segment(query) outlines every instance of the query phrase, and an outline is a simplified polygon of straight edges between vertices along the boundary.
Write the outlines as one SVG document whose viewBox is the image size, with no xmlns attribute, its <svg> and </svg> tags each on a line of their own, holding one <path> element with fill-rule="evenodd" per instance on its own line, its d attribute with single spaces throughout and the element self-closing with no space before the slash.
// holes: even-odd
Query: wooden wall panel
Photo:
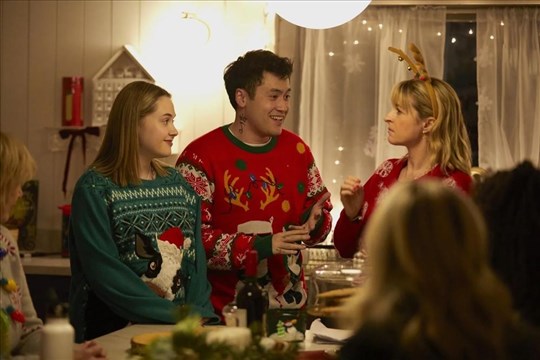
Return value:
<svg viewBox="0 0 540 360">
<path fill-rule="evenodd" d="M 58 127 L 61 125 L 62 83 L 62 78 L 72 76 L 84 76 L 84 39 L 85 18 L 84 14 L 85 6 L 85 2 L 79 1 L 59 1 L 57 12 L 57 50 L 55 98 L 58 105 L 56 108 L 55 121 Z M 55 159 L 54 164 L 54 199 L 50 205 L 52 209 L 59 205 L 70 202 L 74 186 L 77 179 L 83 170 L 82 158 L 80 154 L 81 150 L 81 141 L 78 139 L 73 150 L 67 186 L 67 192 L 65 197 L 61 190 L 66 158 L 66 151 L 54 152 Z M 54 216 L 55 224 L 59 224 L 60 214 L 58 210 L 57 216 Z"/>
<path fill-rule="evenodd" d="M 29 114 L 28 123 L 30 127 L 28 147 L 35 158 L 38 165 L 39 192 L 38 209 L 38 228 L 49 227 L 59 223 L 59 211 L 54 207 L 55 193 L 58 189 L 54 182 L 48 179 L 55 179 L 59 176 L 55 172 L 56 167 L 61 163 L 50 149 L 49 142 L 49 128 L 60 125 L 60 120 L 57 116 L 59 107 L 56 95 L 56 65 L 57 55 L 56 51 L 57 1 L 41 1 L 39 2 L 31 2 L 29 21 L 29 64 L 28 71 L 29 83 L 28 110 Z"/>
<path fill-rule="evenodd" d="M 110 58 L 113 54 L 112 43 L 112 1 L 92 1 L 90 2 L 85 2 L 84 23 L 84 48 L 83 75 L 85 79 L 85 94 L 84 98 L 85 108 L 85 125 L 92 125 L 92 92 L 93 88 L 92 79 L 98 71 Z"/>
<path fill-rule="evenodd" d="M 113 1 L 112 6 L 112 50 L 113 54 L 120 49 L 123 45 L 128 44 L 132 45 L 137 49 L 140 47 L 140 31 L 141 9 L 141 3 L 138 1 Z"/>
<path fill-rule="evenodd" d="M 9 14 L 9 16 L 3 16 L 1 23 L 1 87 L 0 92 L 1 96 L 0 105 L 0 129 L 5 132 L 17 137 L 28 144 L 28 107 L 23 105 L 27 103 L 28 93 L 28 33 L 29 1 L 5 1 L 1 3 L 3 14 Z"/>
</svg>

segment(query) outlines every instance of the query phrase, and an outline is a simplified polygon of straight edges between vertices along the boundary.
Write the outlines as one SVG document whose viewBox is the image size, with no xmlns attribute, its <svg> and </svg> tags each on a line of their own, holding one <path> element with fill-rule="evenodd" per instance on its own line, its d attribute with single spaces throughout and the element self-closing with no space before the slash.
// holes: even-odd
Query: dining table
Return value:
<svg viewBox="0 0 540 360">
<path fill-rule="evenodd" d="M 113 360 L 136 360 L 138 356 L 130 356 L 131 340 L 134 336 L 150 333 L 159 333 L 172 331 L 175 325 L 153 324 L 133 324 L 111 333 L 102 336 L 95 339 L 105 350 L 107 354 L 107 358 Z M 300 345 L 298 360 L 317 360 L 334 359 L 340 347 L 338 343 L 319 343 L 314 337 L 310 330 L 306 330 L 305 339 Z"/>
</svg>

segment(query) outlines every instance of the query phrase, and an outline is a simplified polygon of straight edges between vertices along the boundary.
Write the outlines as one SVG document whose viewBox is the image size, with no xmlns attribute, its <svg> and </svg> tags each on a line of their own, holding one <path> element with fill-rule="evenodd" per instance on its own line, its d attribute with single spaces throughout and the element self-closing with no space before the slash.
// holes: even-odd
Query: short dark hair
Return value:
<svg viewBox="0 0 540 360">
<path fill-rule="evenodd" d="M 477 185 L 474 191 L 474 197 L 486 220 L 489 234 L 491 263 L 496 272 L 509 288 L 512 294 L 516 308 L 526 320 L 540 327 L 540 289 L 539 285 L 540 273 L 540 205 L 540 169 L 536 168 L 530 161 L 522 161 L 514 169 L 498 171 Z"/>
<path fill-rule="evenodd" d="M 251 99 L 254 97 L 256 88 L 261 84 L 265 72 L 271 73 L 282 79 L 289 79 L 292 73 L 293 67 L 292 61 L 286 57 L 281 57 L 268 50 L 254 50 L 248 52 L 230 64 L 225 69 L 224 76 L 225 86 L 230 102 L 235 110 L 238 106 L 235 99 L 235 91 L 240 88 L 246 90 Z"/>
</svg>

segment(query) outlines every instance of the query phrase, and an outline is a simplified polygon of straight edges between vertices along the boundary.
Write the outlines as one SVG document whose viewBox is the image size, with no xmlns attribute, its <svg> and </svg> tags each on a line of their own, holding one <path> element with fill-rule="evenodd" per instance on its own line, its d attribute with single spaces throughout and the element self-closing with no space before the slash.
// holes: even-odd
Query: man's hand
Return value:
<svg viewBox="0 0 540 360">
<path fill-rule="evenodd" d="M 299 229 L 303 228 L 308 230 L 308 233 L 314 230 L 316 226 L 317 222 L 320 218 L 324 207 L 324 203 L 331 197 L 331 193 L 327 192 L 315 203 L 310 212 L 310 214 L 306 222 L 301 226 L 291 226 L 290 229 Z"/>
<path fill-rule="evenodd" d="M 301 242 L 310 238 L 308 230 L 304 227 L 299 227 L 298 229 L 294 229 L 285 231 L 280 233 L 277 233 L 272 236 L 272 248 L 273 254 L 291 255 L 295 255 L 297 252 L 306 248 Z"/>
</svg>

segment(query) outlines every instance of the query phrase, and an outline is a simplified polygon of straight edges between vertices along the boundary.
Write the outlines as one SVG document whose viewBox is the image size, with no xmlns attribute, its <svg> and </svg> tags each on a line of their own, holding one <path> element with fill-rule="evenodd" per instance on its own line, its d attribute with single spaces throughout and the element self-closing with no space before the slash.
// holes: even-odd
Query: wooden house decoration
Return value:
<svg viewBox="0 0 540 360">
<path fill-rule="evenodd" d="M 155 79 L 150 74 L 143 66 L 134 48 L 129 45 L 124 45 L 117 53 L 112 56 L 110 60 L 99 70 L 93 78 L 92 124 L 94 126 L 101 126 L 107 124 L 109 114 L 114 100 L 116 96 L 123 87 L 131 82 L 141 80 L 155 83 Z"/>
</svg>

